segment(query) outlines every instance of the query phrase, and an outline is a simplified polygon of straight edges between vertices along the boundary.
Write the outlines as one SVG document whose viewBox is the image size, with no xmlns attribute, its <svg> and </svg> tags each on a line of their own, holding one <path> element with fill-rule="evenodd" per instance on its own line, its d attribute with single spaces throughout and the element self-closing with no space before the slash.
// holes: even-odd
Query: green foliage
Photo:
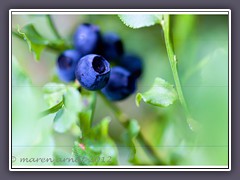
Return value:
<svg viewBox="0 0 240 180">
<path fill-rule="evenodd" d="M 109 117 L 101 120 L 107 108 L 102 108 L 100 115 L 94 112 L 96 101 L 96 93 L 87 91 L 75 84 L 63 84 L 51 79 L 52 83 L 47 83 L 40 92 L 33 86 L 34 78 L 39 77 L 39 72 L 31 76 L 22 69 L 19 62 L 27 68 L 33 66 L 26 61 L 18 61 L 13 55 L 12 60 L 12 112 L 13 153 L 21 156 L 44 157 L 54 157 L 53 165 L 113 165 L 122 164 L 128 161 L 132 164 L 139 164 L 143 165 L 161 162 L 171 165 L 185 164 L 183 165 L 227 164 L 227 147 L 228 91 L 228 71 L 227 67 L 228 51 L 227 23 L 222 15 L 217 22 L 215 17 L 209 16 L 153 14 L 120 14 L 120 22 L 116 16 L 82 16 L 82 21 L 89 20 L 97 24 L 106 30 L 117 31 L 122 37 L 126 46 L 131 46 L 133 50 L 140 52 L 143 57 L 145 66 L 145 74 L 140 81 L 140 86 L 150 82 L 157 76 L 151 88 L 147 91 L 136 95 L 136 105 L 139 106 L 141 101 L 156 106 L 170 108 L 161 109 L 152 107 L 148 108 L 141 107 L 136 110 L 129 100 L 119 103 L 122 109 L 135 117 L 135 113 L 138 120 L 130 118 L 111 102 L 107 103 L 124 126 L 124 144 L 129 147 L 127 153 L 120 152 L 123 156 L 118 158 L 118 151 L 117 147 L 119 132 L 113 122 L 111 126 L 111 138 L 109 134 Z M 29 49 L 38 61 L 45 48 L 51 49 L 55 56 L 61 51 L 71 46 L 59 36 L 57 29 L 52 29 L 58 40 L 51 40 L 41 35 L 42 29 L 36 29 L 37 25 L 29 24 L 13 33 L 27 42 Z M 56 144 L 58 138 L 69 146 L 66 151 Z M 49 14 L 50 29 L 55 27 Z M 20 50 L 19 60 L 26 58 L 22 55 L 21 48 L 15 48 Z M 133 30 L 121 25 L 121 20 L 125 25 L 134 29 L 141 28 L 137 30 Z M 169 106 L 179 99 L 180 103 L 175 106 Z M 100 120 L 97 125 L 93 126 L 93 120 Z M 123 161 L 126 154 L 130 154 L 130 158 Z M 139 140 L 140 135 L 144 135 L 145 141 Z M 162 41 L 160 27 L 163 31 L 164 41 Z M 41 118 L 36 116 L 42 109 L 47 109 L 39 114 Z M 133 38 L 128 38 L 130 33 L 134 33 Z M 141 134 L 139 125 L 138 119 L 141 123 Z M 174 80 L 175 86 L 169 84 Z M 45 104 L 41 101 L 44 96 Z M 52 129 L 59 133 L 52 133 Z M 139 44 L 138 39 L 144 42 Z M 158 28 L 155 24 L 162 25 Z M 49 60 L 46 65 L 51 64 Z M 45 164 L 50 165 L 51 161 Z M 215 28 L 215 24 L 220 26 Z M 150 67 L 148 72 L 146 67 Z M 58 137 L 54 141 L 53 137 Z"/>
<path fill-rule="evenodd" d="M 152 86 L 147 92 L 142 93 L 138 93 L 136 96 L 136 104 L 138 107 L 141 101 L 142 100 L 147 103 L 153 105 L 161 107 L 166 107 L 172 104 L 177 98 L 177 94 L 173 86 L 164 80 L 160 78 L 156 78 L 153 85 Z"/>
<path fill-rule="evenodd" d="M 54 120 L 54 130 L 61 133 L 65 132 L 70 129 L 73 124 L 78 122 L 78 118 L 80 111 L 81 113 L 84 107 L 81 94 L 79 92 L 75 87 L 71 86 L 67 86 L 63 84 L 53 83 L 48 83 L 43 87 L 44 97 L 46 101 L 50 108 L 40 114 L 42 114 L 42 116 L 57 112 L 55 117 Z"/>
<path fill-rule="evenodd" d="M 162 15 L 157 15 L 147 14 L 141 15 L 143 14 L 122 14 L 118 15 L 121 20 L 122 20 L 125 25 L 131 28 L 138 28 L 151 26 L 156 24 L 159 23 L 159 19 L 160 19 Z"/>
<path fill-rule="evenodd" d="M 63 95 L 63 104 L 64 104 L 63 108 L 58 111 L 54 119 L 54 130 L 61 133 L 65 132 L 70 129 L 73 124 L 77 123 L 79 114 L 82 110 L 83 109 L 83 105 L 81 103 L 81 96 L 77 89 L 76 89 L 72 87 L 68 87 L 67 86 L 66 91 Z"/>
<path fill-rule="evenodd" d="M 27 43 L 30 51 L 33 52 L 36 60 L 39 60 L 40 58 L 41 53 L 50 42 L 39 34 L 33 25 L 34 24 L 29 24 L 20 29 L 18 26 L 17 32 L 25 39 Z"/>
<path fill-rule="evenodd" d="M 132 118 L 129 122 L 129 124 L 127 126 L 127 132 L 125 136 L 125 139 L 126 143 L 130 148 L 129 162 L 134 162 L 135 158 L 136 150 L 135 146 L 135 142 L 136 138 L 140 131 L 140 127 L 137 120 L 133 119 Z"/>
<path fill-rule="evenodd" d="M 44 99 L 48 105 L 50 107 L 54 106 L 60 102 L 63 101 L 63 95 L 66 91 L 66 85 L 60 83 L 56 83 L 50 82 L 52 83 L 48 83 L 42 88 L 43 90 L 44 95 Z"/>
<path fill-rule="evenodd" d="M 80 166 L 81 165 L 116 165 L 117 163 L 117 158 L 118 154 L 116 146 L 114 142 L 109 136 L 108 134 L 108 130 L 110 119 L 107 117 L 102 120 L 101 123 L 96 126 L 91 128 L 85 135 L 85 136 L 74 143 L 73 151 L 75 159 L 77 159 Z"/>
<path fill-rule="evenodd" d="M 55 145 L 53 139 L 51 132 L 51 119 L 47 118 L 42 119 L 38 119 L 37 114 L 39 113 L 39 109 L 43 108 L 42 95 L 40 91 L 34 87 L 30 79 L 27 74 L 24 70 L 20 65 L 17 59 L 13 55 L 12 62 L 12 113 L 12 150 L 13 156 L 15 156 L 17 160 L 14 163 L 14 165 L 51 165 L 51 162 L 20 162 L 18 157 L 38 158 L 45 157 L 51 157 Z"/>
</svg>

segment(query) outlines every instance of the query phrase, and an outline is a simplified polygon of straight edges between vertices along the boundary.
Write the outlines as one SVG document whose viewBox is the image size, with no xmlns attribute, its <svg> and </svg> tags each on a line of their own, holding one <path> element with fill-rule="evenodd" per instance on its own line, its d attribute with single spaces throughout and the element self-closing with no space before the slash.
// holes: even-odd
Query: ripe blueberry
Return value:
<svg viewBox="0 0 240 180">
<path fill-rule="evenodd" d="M 79 60 L 81 56 L 78 51 L 77 51 L 73 49 L 69 49 L 61 53 L 57 60 L 57 73 L 59 77 L 62 81 L 67 82 L 74 81 L 75 79 L 75 69 Z"/>
<path fill-rule="evenodd" d="M 104 34 L 102 39 L 103 43 L 103 56 L 110 61 L 117 60 L 121 57 L 124 51 L 123 46 L 123 44 L 120 38 L 117 34 L 112 32 L 109 32 Z"/>
<path fill-rule="evenodd" d="M 111 71 L 110 78 L 107 84 L 102 90 L 102 92 L 109 100 L 116 101 L 124 99 L 134 92 L 136 88 L 136 79 L 134 76 L 133 77 L 129 71 L 121 67 L 117 66 L 114 66 Z"/>
<path fill-rule="evenodd" d="M 132 54 L 125 54 L 125 56 L 124 54 L 119 62 L 119 65 L 123 67 L 132 73 L 136 78 L 140 77 L 140 76 L 142 73 L 143 66 L 141 58 L 139 56 Z"/>
<path fill-rule="evenodd" d="M 96 53 L 101 45 L 101 36 L 100 31 L 98 26 L 92 24 L 84 23 L 79 26 L 75 32 L 73 40 L 75 48 L 83 55 L 91 54 Z"/>
<path fill-rule="evenodd" d="M 78 80 L 83 87 L 89 90 L 98 90 L 103 88 L 107 83 L 109 79 L 110 73 L 110 65 L 107 60 L 102 57 L 102 56 L 94 54 L 89 54 L 91 55 L 87 55 L 81 58 L 77 65 L 75 72 L 77 80 Z"/>
</svg>

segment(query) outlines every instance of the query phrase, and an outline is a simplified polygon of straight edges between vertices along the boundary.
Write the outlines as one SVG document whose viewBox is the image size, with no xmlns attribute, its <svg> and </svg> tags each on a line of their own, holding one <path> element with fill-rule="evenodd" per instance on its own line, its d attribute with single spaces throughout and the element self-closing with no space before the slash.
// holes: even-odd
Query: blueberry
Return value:
<svg viewBox="0 0 240 180">
<path fill-rule="evenodd" d="M 84 23 L 79 26 L 75 32 L 73 39 L 74 45 L 77 50 L 82 54 L 85 55 L 90 54 L 97 53 L 101 45 L 101 36 L 100 31 L 98 26 L 92 24 Z"/>
<path fill-rule="evenodd" d="M 75 80 L 75 69 L 79 60 L 81 56 L 78 51 L 77 51 L 73 49 L 69 49 L 61 53 L 57 60 L 57 73 L 60 79 L 65 82 L 70 82 Z"/>
<path fill-rule="evenodd" d="M 123 46 L 123 44 L 120 38 L 117 34 L 112 32 L 109 32 L 104 34 L 102 39 L 103 43 L 103 56 L 110 61 L 118 60 L 122 55 L 124 51 Z"/>
<path fill-rule="evenodd" d="M 102 93 L 110 100 L 115 101 L 122 100 L 124 99 L 134 92 L 136 88 L 136 78 L 127 70 L 121 67 L 117 66 L 114 66 L 111 71 L 110 78 L 106 86 L 102 89 Z"/>
<path fill-rule="evenodd" d="M 143 66 L 142 61 L 140 57 L 134 54 L 125 54 L 125 56 L 124 54 L 119 62 L 119 65 L 123 67 L 132 73 L 136 78 L 140 77 L 140 76 L 142 73 Z"/>
<path fill-rule="evenodd" d="M 77 65 L 75 72 L 77 80 L 78 80 L 83 87 L 89 90 L 98 90 L 103 88 L 107 83 L 109 79 L 110 73 L 110 65 L 108 61 L 101 56 L 99 55 L 93 54 L 89 54 L 91 55 L 87 55 L 81 58 Z"/>
</svg>

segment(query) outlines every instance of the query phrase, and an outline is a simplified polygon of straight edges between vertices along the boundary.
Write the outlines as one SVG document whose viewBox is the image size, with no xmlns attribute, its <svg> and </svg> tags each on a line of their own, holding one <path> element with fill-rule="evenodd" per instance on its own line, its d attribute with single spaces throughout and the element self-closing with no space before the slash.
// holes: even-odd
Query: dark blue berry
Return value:
<svg viewBox="0 0 240 180">
<path fill-rule="evenodd" d="M 110 78 L 106 86 L 102 89 L 102 93 L 110 100 L 115 101 L 122 100 L 126 98 L 134 92 L 136 88 L 136 78 L 127 70 L 121 67 L 117 66 L 114 66 L 111 71 Z"/>
<path fill-rule="evenodd" d="M 92 24 L 84 23 L 79 26 L 75 32 L 73 40 L 75 48 L 83 55 L 97 53 L 101 45 L 101 36 L 100 31 L 98 26 Z"/>
<path fill-rule="evenodd" d="M 132 73 L 136 78 L 140 77 L 140 74 L 141 76 L 143 70 L 143 66 L 141 58 L 139 56 L 132 54 L 125 54 L 125 56 L 124 54 L 119 62 L 119 65 L 123 67 Z"/>
<path fill-rule="evenodd" d="M 111 61 L 118 60 L 122 55 L 124 51 L 123 46 L 123 44 L 120 38 L 117 34 L 112 32 L 108 32 L 103 35 L 103 55 L 107 60 Z"/>
<path fill-rule="evenodd" d="M 76 77 L 80 84 L 85 88 L 89 90 L 98 90 L 103 88 L 107 83 L 109 79 L 110 73 L 110 65 L 108 61 L 101 56 L 99 55 L 94 54 L 90 54 L 83 57 L 82 57 L 78 63 L 75 71 Z"/>
<path fill-rule="evenodd" d="M 78 51 L 77 51 L 73 49 L 69 49 L 60 54 L 60 55 L 57 60 L 57 73 L 60 79 L 65 82 L 70 82 L 75 80 L 75 69 L 79 60 L 81 56 Z"/>
</svg>

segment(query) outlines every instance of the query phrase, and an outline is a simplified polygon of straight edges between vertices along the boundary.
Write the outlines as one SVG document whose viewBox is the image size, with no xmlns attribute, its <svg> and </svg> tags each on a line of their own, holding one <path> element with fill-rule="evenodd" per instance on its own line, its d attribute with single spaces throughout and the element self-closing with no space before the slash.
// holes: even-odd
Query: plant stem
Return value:
<svg viewBox="0 0 240 180">
<path fill-rule="evenodd" d="M 51 15 L 46 15 L 48 22 L 53 32 L 57 39 L 61 39 L 61 37 L 57 30 L 57 28 L 55 26 L 52 18 Z"/>
<path fill-rule="evenodd" d="M 137 137 L 138 142 L 143 145 L 144 146 L 142 146 L 146 153 L 149 157 L 154 163 L 155 164 L 162 165 L 166 165 L 165 161 L 160 157 L 159 156 L 158 154 L 145 138 L 142 133 L 141 131 L 140 131 Z M 131 119 L 119 109 L 116 105 L 112 103 L 100 92 L 99 93 L 99 94 L 104 101 L 113 112 L 116 117 L 123 126 L 123 127 L 127 128 L 129 123 Z"/>
<path fill-rule="evenodd" d="M 189 112 L 188 107 L 183 94 L 179 77 L 178 72 L 177 65 L 177 61 L 175 53 L 174 54 L 172 43 L 170 37 L 170 33 L 169 29 L 170 21 L 169 15 L 163 15 L 164 19 L 160 22 L 163 28 L 165 44 L 166 44 L 166 48 L 170 64 L 172 70 L 173 76 L 175 82 L 176 88 L 180 102 L 182 105 L 184 109 L 185 113 L 187 117 L 187 119 L 191 117 L 190 113 Z"/>
<path fill-rule="evenodd" d="M 91 117 L 91 126 L 93 121 L 95 109 L 96 108 L 97 96 L 96 92 L 95 91 L 93 95 L 93 100 L 91 110 L 92 108 Z"/>
</svg>

